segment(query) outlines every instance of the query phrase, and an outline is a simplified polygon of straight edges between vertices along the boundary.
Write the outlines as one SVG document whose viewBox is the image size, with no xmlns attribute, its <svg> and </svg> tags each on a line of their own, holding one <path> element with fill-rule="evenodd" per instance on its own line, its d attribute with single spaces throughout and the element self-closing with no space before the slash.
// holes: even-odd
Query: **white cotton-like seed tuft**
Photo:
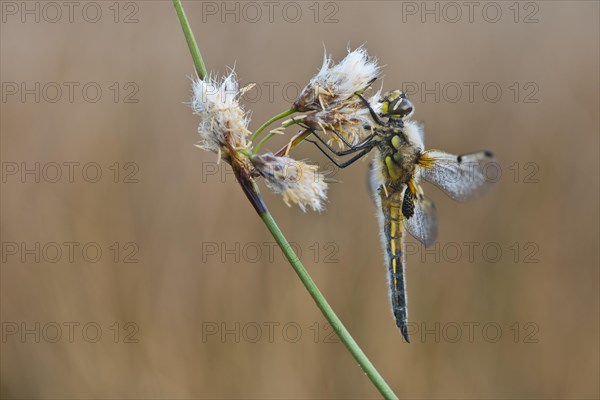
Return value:
<svg viewBox="0 0 600 400">
<path fill-rule="evenodd" d="M 246 136 L 251 133 L 247 129 L 249 121 L 247 115 L 239 103 L 239 86 L 233 70 L 229 75 L 220 79 L 208 77 L 204 80 L 194 80 L 192 85 L 193 91 L 192 108 L 200 117 L 200 123 L 198 129 L 200 137 L 199 147 L 217 153 L 224 147 L 235 148 L 246 147 Z"/>
<path fill-rule="evenodd" d="M 319 74 L 313 80 L 313 82 L 332 91 L 338 99 L 344 100 L 365 89 L 379 74 L 379 68 L 375 59 L 369 57 L 367 52 L 362 46 L 351 52 L 341 61 L 332 67 L 324 68 L 326 65 L 331 63 L 331 59 L 327 59 Z"/>
<path fill-rule="evenodd" d="M 361 93 L 368 88 L 373 81 L 379 76 L 380 70 L 376 59 L 370 57 L 363 46 L 349 52 L 343 60 L 333 66 L 332 58 L 325 54 L 322 67 L 303 90 L 294 104 L 295 108 L 302 111 L 325 109 L 341 101 L 348 100 L 357 93 Z"/>
<path fill-rule="evenodd" d="M 267 186 L 277 194 L 281 194 L 286 205 L 297 204 L 305 213 L 308 207 L 315 211 L 322 211 L 327 197 L 327 191 L 328 187 L 323 174 L 318 171 L 318 166 L 309 164 L 295 160 L 287 156 L 276 156 L 272 154 L 266 154 L 253 157 L 253 163 L 257 170 L 265 180 Z"/>
</svg>

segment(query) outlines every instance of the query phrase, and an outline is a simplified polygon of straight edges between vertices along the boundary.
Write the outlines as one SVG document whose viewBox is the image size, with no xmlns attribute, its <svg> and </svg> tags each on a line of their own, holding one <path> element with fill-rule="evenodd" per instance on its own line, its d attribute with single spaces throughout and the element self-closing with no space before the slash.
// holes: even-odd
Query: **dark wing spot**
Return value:
<svg viewBox="0 0 600 400">
<path fill-rule="evenodd" d="M 414 215 L 414 195 L 410 190 L 408 186 L 407 186 L 405 190 L 402 205 L 402 213 L 404 217 L 408 219 Z"/>
<path fill-rule="evenodd" d="M 457 162 L 460 163 L 462 162 L 462 157 L 464 156 L 460 155 L 458 156 L 457 157 Z"/>
<path fill-rule="evenodd" d="M 489 158 L 493 158 L 494 156 L 493 152 L 489 151 L 485 150 L 487 151 L 484 151 L 485 156 Z"/>
</svg>

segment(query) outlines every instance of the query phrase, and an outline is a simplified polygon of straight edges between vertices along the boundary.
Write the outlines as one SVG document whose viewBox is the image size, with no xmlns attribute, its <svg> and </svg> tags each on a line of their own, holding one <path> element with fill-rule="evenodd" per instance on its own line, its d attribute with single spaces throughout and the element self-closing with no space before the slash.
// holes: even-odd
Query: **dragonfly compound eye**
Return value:
<svg viewBox="0 0 600 400">
<path fill-rule="evenodd" d="M 414 106 L 406 96 L 404 92 L 397 90 L 385 95 L 383 99 L 381 100 L 382 104 L 382 114 L 389 117 L 394 118 L 400 118 L 402 119 L 411 116 L 414 110 Z"/>
<path fill-rule="evenodd" d="M 391 116 L 399 118 L 404 118 L 409 116 L 413 113 L 414 107 L 412 103 L 409 99 L 403 96 L 400 96 L 390 101 L 388 107 L 388 112 Z"/>
</svg>

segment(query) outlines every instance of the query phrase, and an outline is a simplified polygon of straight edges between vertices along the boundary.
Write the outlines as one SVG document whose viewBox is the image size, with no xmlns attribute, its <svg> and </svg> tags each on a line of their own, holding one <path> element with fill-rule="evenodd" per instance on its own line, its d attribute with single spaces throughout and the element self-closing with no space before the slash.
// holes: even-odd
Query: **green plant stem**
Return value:
<svg viewBox="0 0 600 400">
<path fill-rule="evenodd" d="M 253 152 L 255 155 L 258 151 L 270 138 L 279 133 L 275 130 L 272 130 L 257 144 L 253 150 Z M 305 115 L 301 115 L 296 119 L 293 118 L 289 120 L 282 123 L 279 129 L 284 129 L 295 124 L 298 124 L 301 119 L 305 117 Z"/>
<path fill-rule="evenodd" d="M 254 147 L 253 152 L 256 154 L 261 147 L 272 137 L 277 134 L 275 131 L 271 131 Z"/>
<path fill-rule="evenodd" d="M 173 4 L 175 8 L 185 37 L 193 60 L 198 77 L 202 80 L 206 77 L 207 71 L 205 66 L 199 49 L 192 31 L 184 11 L 180 0 L 173 0 Z"/>
<path fill-rule="evenodd" d="M 276 151 L 275 156 L 282 156 L 287 155 L 288 152 L 301 142 L 307 137 L 311 135 L 313 133 L 309 130 L 304 130 L 292 138 L 291 142 L 284 146 L 277 152 Z"/>
<path fill-rule="evenodd" d="M 397 399 L 395 394 L 364 353 L 350 334 L 322 294 L 282 233 L 276 223 L 269 211 L 266 208 L 263 213 L 259 213 L 261 218 L 273 236 L 300 279 L 325 317 L 331 325 L 345 346 L 359 364 L 365 373 L 384 397 L 386 399 Z"/>
<path fill-rule="evenodd" d="M 243 175 L 238 171 L 234 171 L 242 189 L 274 238 L 306 288 L 323 314 L 357 362 L 385 399 L 398 399 L 396 396 L 352 337 L 323 296 L 274 220 L 264 203 L 254 180 L 247 176 Z M 206 69 L 196 42 L 182 7 L 180 0 L 172 0 L 178 16 L 199 78 L 204 79 L 206 75 Z M 252 136 L 252 140 L 270 124 L 296 112 L 294 107 L 266 121 Z"/>
<path fill-rule="evenodd" d="M 296 112 L 295 108 L 291 108 L 271 118 L 265 122 L 260 126 L 256 132 L 254 132 L 250 138 L 250 141 L 253 142 L 264 129 L 273 123 L 292 114 Z"/>
</svg>

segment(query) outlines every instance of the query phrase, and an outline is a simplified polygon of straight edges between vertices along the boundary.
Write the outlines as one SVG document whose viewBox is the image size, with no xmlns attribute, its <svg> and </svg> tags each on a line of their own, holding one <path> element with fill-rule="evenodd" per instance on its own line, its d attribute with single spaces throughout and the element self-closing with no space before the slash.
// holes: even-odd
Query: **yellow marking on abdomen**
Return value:
<svg viewBox="0 0 600 400">
<path fill-rule="evenodd" d="M 396 275 L 397 265 L 396 258 L 393 258 L 392 261 L 392 268 L 394 276 L 393 277 L 393 282 L 394 288 L 397 288 L 397 280 Z"/>
<path fill-rule="evenodd" d="M 389 208 L 389 220 L 387 221 L 390 225 L 389 230 L 389 239 L 388 237 L 389 244 L 391 263 L 393 275 L 393 287 L 396 292 L 398 289 L 398 281 L 396 277 L 398 267 L 398 251 L 401 251 L 401 240 L 402 222 L 400 212 L 400 203 L 391 202 L 388 206 Z"/>
</svg>

